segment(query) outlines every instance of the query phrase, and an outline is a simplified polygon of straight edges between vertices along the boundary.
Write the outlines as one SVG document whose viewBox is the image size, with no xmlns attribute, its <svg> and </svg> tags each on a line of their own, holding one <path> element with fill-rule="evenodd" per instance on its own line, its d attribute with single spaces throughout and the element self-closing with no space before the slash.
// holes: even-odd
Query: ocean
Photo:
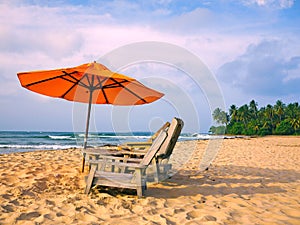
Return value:
<svg viewBox="0 0 300 225">
<path fill-rule="evenodd" d="M 61 149 L 78 148 L 82 148 L 84 139 L 84 133 L 64 132 L 48 132 L 26 131 L 0 131 L 0 154 L 6 153 L 23 152 L 39 150 L 52 150 Z M 114 145 L 121 144 L 125 142 L 138 141 L 146 141 L 152 134 L 149 132 L 118 133 L 109 132 L 105 132 L 101 133 L 89 133 L 88 146 Z M 188 140 L 205 139 L 209 139 L 211 135 L 203 134 L 181 134 L 178 141 Z"/>
</svg>

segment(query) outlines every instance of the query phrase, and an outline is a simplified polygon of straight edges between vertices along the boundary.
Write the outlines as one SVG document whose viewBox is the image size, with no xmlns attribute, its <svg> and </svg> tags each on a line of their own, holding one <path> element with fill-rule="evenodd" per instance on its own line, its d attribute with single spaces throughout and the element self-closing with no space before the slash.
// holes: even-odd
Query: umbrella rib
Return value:
<svg viewBox="0 0 300 225">
<path fill-rule="evenodd" d="M 76 81 L 76 82 L 70 80 L 64 77 L 62 77 L 62 79 L 66 80 L 73 83 L 73 84 L 61 97 L 63 98 L 78 84 L 83 87 L 89 89 L 91 92 L 91 87 L 87 85 L 82 82 L 81 82 L 84 77 L 82 77 L 82 78 L 78 80 L 78 79 L 70 75 L 68 76 L 70 77 Z M 89 80 L 88 78 L 88 81 L 91 86 L 92 85 Z M 66 73 L 66 75 L 68 74 L 64 71 L 62 72 Z M 87 76 L 86 74 L 85 76 Z"/>
<path fill-rule="evenodd" d="M 84 77 L 86 77 L 89 85 L 88 87 L 92 88 L 93 83 L 91 83 L 91 82 L 87 74 L 88 73 L 85 73 L 81 80 L 83 80 Z M 91 76 L 93 77 L 93 75 Z M 83 82 L 82 84 L 84 84 Z M 95 79 L 93 79 L 93 80 L 94 80 Z"/>
<path fill-rule="evenodd" d="M 66 80 L 75 83 L 60 97 L 64 98 L 77 84 L 89 90 L 89 91 L 93 91 L 93 81 L 92 84 L 88 77 L 86 73 L 80 80 L 79 78 L 79 80 L 74 77 L 70 75 L 69 76 L 73 79 L 77 81 L 75 82 L 74 82 L 66 78 L 62 77 L 62 78 Z M 84 77 L 86 77 L 89 84 L 90 85 L 87 85 L 84 83 L 82 81 Z"/>
<path fill-rule="evenodd" d="M 115 80 L 111 78 L 115 83 L 109 84 L 104 87 L 107 88 L 111 88 L 120 87 L 118 86 L 125 87 L 120 85 L 120 84 L 129 82 L 130 81 L 126 80 L 118 82 Z"/>
<path fill-rule="evenodd" d="M 100 77 L 97 77 L 98 82 L 100 82 L 95 86 L 99 86 L 101 91 L 102 91 L 104 97 L 107 105 L 108 103 L 109 105 L 109 102 L 106 94 L 104 90 L 104 88 L 102 84 L 103 82 L 107 80 L 108 78 L 103 79 L 103 80 L 101 83 Z"/>
<path fill-rule="evenodd" d="M 109 78 L 106 77 L 101 81 L 99 76 L 97 76 L 98 84 L 94 86 L 96 87 L 93 88 L 98 89 L 102 89 L 103 87 L 103 85 L 102 85 L 105 81 L 109 79 Z"/>
<path fill-rule="evenodd" d="M 145 103 L 147 103 L 147 101 L 139 96 L 139 95 L 135 93 L 129 89 L 127 88 L 123 85 L 121 84 L 123 83 L 119 82 L 113 78 L 110 78 L 110 79 L 123 88 L 129 92 L 133 95 L 141 100 Z"/>
<path fill-rule="evenodd" d="M 81 79 L 79 79 L 79 80 L 72 76 L 69 76 L 78 82 L 75 83 L 78 84 L 83 87 L 89 89 L 92 87 L 90 86 L 89 86 L 83 83 L 82 81 L 84 77 L 87 77 L 86 73 L 85 76 L 81 77 Z M 88 78 L 89 85 L 91 85 L 89 81 L 89 80 Z"/>
<path fill-rule="evenodd" d="M 74 80 L 69 79 L 66 77 L 60 77 L 63 79 L 70 82 L 71 83 L 78 84 L 80 80 L 73 76 L 71 75 L 73 74 L 69 74 L 64 71 L 62 72 L 64 72 L 66 76 L 68 76 Z"/>
<path fill-rule="evenodd" d="M 60 97 L 64 98 L 79 82 L 80 84 L 80 80 L 79 80 L 72 76 L 69 77 L 71 77 L 75 80 L 77 81 L 72 83 L 74 84 Z M 62 78 L 68 81 L 73 82 L 65 78 Z"/>
<path fill-rule="evenodd" d="M 90 90 L 90 91 L 94 91 L 95 90 L 100 88 L 98 88 L 99 84 L 96 85 L 94 84 L 95 80 L 94 80 L 96 76 L 97 78 L 100 83 L 99 77 L 94 75 L 91 75 L 92 79 L 92 80 L 89 79 L 88 74 L 84 74 L 84 75 L 80 80 L 79 85 L 81 85 L 81 86 L 86 88 Z M 88 82 L 88 85 L 87 85 L 84 83 L 82 81 L 84 77 L 86 77 Z"/>
<path fill-rule="evenodd" d="M 54 77 L 49 78 L 35 82 L 25 85 L 25 87 L 28 87 L 38 84 L 49 81 L 59 78 L 65 79 L 64 78 L 64 76 L 70 75 L 77 72 L 78 71 L 75 71 L 69 74 L 64 71 L 62 71 L 66 74 L 62 75 L 61 75 Z"/>
</svg>

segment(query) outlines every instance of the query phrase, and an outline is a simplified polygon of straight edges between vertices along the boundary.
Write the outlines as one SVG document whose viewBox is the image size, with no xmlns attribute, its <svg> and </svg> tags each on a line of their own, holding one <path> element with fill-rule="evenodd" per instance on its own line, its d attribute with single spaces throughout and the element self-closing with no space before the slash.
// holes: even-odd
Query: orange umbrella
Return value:
<svg viewBox="0 0 300 225">
<path fill-rule="evenodd" d="M 112 72 L 108 68 L 101 64 L 94 62 L 71 68 L 64 68 L 60 69 L 26 72 L 22 72 L 17 74 L 21 84 L 23 87 L 35 92 L 48 96 L 66 99 L 66 100 L 79 102 L 88 103 L 88 110 L 84 143 L 84 148 L 87 148 L 87 141 L 91 108 L 91 104 L 102 104 L 125 105 L 137 105 L 150 103 L 162 97 L 164 94 L 156 91 L 145 86 L 133 78 L 120 74 Z"/>
</svg>

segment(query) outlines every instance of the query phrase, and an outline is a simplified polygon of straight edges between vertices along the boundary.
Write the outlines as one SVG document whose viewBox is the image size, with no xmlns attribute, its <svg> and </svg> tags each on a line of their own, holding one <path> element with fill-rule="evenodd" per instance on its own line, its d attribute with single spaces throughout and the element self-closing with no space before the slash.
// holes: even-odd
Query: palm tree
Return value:
<svg viewBox="0 0 300 225">
<path fill-rule="evenodd" d="M 272 129 L 272 131 L 275 126 L 274 123 L 274 110 L 272 105 L 268 104 L 266 107 L 265 111 L 265 115 L 266 119 L 267 119 L 271 122 L 270 123 Z"/>
<path fill-rule="evenodd" d="M 227 126 L 228 121 L 228 117 L 227 113 L 219 108 L 216 108 L 213 113 L 212 116 L 213 114 L 213 118 L 217 123 L 222 124 L 226 124 Z"/>
<path fill-rule="evenodd" d="M 257 102 L 254 101 L 256 100 L 252 100 L 249 104 L 249 110 L 252 116 L 253 116 L 256 120 L 258 111 L 257 104 L 258 106 Z"/>
<path fill-rule="evenodd" d="M 279 120 L 278 122 L 280 123 L 283 119 L 284 113 L 285 105 L 282 101 L 278 100 L 277 101 L 274 107 L 274 111 L 277 116 L 278 116 Z"/>
<path fill-rule="evenodd" d="M 227 127 L 227 131 L 233 134 L 254 134 L 263 135 L 279 133 L 284 134 L 300 134 L 300 107 L 299 103 L 292 103 L 285 105 L 281 100 L 277 100 L 276 104 L 274 106 L 269 104 L 259 109 L 257 107 L 258 103 L 251 99 L 249 105 L 246 104 L 238 108 L 236 105 L 231 105 L 229 109 L 230 122 Z M 219 109 L 214 112 L 214 118 L 218 118 L 219 123 L 226 123 L 226 118 L 229 116 L 223 111 Z"/>
<path fill-rule="evenodd" d="M 237 112 L 238 114 L 238 109 L 235 105 L 231 105 L 229 110 L 230 120 L 232 122 L 238 121 L 238 116 Z"/>
<path fill-rule="evenodd" d="M 295 132 L 297 130 L 300 128 L 300 108 L 298 103 L 296 102 L 297 103 L 292 103 L 288 104 L 288 105 L 285 110 L 285 114 L 287 119 L 293 128 Z"/>
<path fill-rule="evenodd" d="M 299 129 L 300 127 L 300 118 L 296 119 L 298 118 L 290 118 L 292 119 L 288 119 L 288 121 L 291 125 L 294 130 L 295 131 Z"/>
<path fill-rule="evenodd" d="M 252 118 L 251 117 L 249 110 L 248 105 L 244 104 L 246 105 L 244 105 L 239 108 L 237 113 L 238 115 L 239 120 L 243 122 L 245 130 L 246 128 L 247 130 L 247 125 L 248 121 Z"/>
</svg>

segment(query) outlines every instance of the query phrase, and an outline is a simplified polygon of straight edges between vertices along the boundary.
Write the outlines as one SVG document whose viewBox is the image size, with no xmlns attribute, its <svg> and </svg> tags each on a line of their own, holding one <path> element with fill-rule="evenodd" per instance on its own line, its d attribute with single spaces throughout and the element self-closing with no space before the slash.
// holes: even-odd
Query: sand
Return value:
<svg viewBox="0 0 300 225">
<path fill-rule="evenodd" d="M 149 224 L 292 224 L 300 224 L 300 137 L 283 137 L 271 137 L 226 139 L 222 142 L 217 156 L 208 170 L 200 171 L 199 166 L 203 155 L 211 141 L 204 140 L 183 142 L 177 143 L 172 160 L 175 170 L 172 178 L 158 184 L 150 184 L 143 198 L 139 199 L 130 193 L 121 193 L 115 190 L 107 193 L 95 188 L 88 196 L 83 193 L 85 185 L 84 178 L 87 172 L 80 173 L 81 154 L 79 149 L 44 151 L 0 155 L 0 224 Z"/>
</svg>

